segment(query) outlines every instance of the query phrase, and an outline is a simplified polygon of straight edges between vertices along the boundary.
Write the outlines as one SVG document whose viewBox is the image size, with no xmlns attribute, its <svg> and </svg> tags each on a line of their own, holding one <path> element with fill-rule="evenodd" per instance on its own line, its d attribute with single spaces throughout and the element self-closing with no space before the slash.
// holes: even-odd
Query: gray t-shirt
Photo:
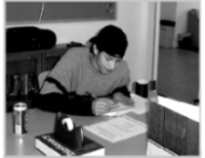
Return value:
<svg viewBox="0 0 205 158">
<path fill-rule="evenodd" d="M 69 92 L 73 91 L 80 95 L 85 95 L 83 94 L 90 93 L 93 97 L 104 96 L 110 93 L 114 90 L 119 87 L 126 86 L 129 84 L 129 71 L 127 63 L 124 61 L 120 62 L 114 71 L 108 74 L 102 74 L 94 68 L 90 60 L 93 54 L 90 53 L 88 47 L 76 47 L 67 51 L 56 65 L 49 74 L 48 76 L 53 78 L 56 80 Z M 53 92 L 57 92 L 62 93 L 53 83 L 45 82 L 41 90 L 41 94 L 45 94 Z"/>
</svg>

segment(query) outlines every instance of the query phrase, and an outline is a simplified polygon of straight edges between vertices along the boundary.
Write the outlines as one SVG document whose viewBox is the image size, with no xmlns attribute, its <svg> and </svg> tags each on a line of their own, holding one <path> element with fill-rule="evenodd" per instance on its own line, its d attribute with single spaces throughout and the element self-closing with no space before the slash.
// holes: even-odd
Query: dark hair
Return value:
<svg viewBox="0 0 205 158">
<path fill-rule="evenodd" d="M 99 31 L 96 36 L 92 37 L 89 41 L 91 44 L 91 52 L 92 50 L 93 43 L 94 45 L 95 43 L 99 51 L 104 51 L 110 55 L 113 56 L 118 56 L 122 58 L 123 58 L 124 55 L 127 47 L 128 45 L 128 43 L 126 35 L 121 29 L 117 27 L 112 25 L 107 25 L 109 26 L 106 26 Z"/>
</svg>

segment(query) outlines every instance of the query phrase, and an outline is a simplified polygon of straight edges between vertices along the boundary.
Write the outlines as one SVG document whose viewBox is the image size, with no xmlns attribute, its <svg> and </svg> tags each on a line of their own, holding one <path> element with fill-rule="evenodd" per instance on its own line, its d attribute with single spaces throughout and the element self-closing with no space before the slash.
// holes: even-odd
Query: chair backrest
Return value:
<svg viewBox="0 0 205 158">
<path fill-rule="evenodd" d="M 41 72 L 38 76 L 38 81 L 39 87 L 40 89 L 43 85 L 44 81 L 49 73 L 51 71 L 45 71 Z"/>
</svg>

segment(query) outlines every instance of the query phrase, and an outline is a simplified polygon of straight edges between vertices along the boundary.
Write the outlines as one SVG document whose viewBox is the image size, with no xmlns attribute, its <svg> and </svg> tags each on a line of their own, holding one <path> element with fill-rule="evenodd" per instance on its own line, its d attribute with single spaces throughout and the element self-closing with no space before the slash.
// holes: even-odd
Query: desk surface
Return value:
<svg viewBox="0 0 205 158">
<path fill-rule="evenodd" d="M 28 133 L 20 137 L 13 134 L 12 123 L 12 117 L 11 113 L 7 113 L 6 124 L 6 136 L 5 140 L 6 146 L 6 155 L 42 155 L 39 151 L 35 149 L 34 144 L 34 137 L 42 134 L 52 132 L 54 128 L 55 114 L 53 113 L 46 112 L 36 109 L 29 109 L 31 110 L 28 110 L 27 120 L 28 118 L 27 125 Z M 120 146 L 115 144 L 115 145 L 109 143 L 101 140 L 89 133 L 84 134 L 88 136 L 105 146 L 106 150 L 106 154 L 110 155 L 114 154 L 116 155 L 121 154 L 119 155 L 125 154 L 127 155 L 132 154 L 130 155 L 137 154 L 143 154 L 146 147 L 145 144 L 147 143 L 143 143 L 141 142 L 145 142 L 145 133 L 143 136 L 139 136 L 135 142 L 133 138 L 127 142 L 123 141 L 124 142 L 120 144 Z M 72 117 L 77 125 L 87 125 L 95 123 L 108 118 L 102 117 L 88 117 L 76 116 L 72 116 Z M 136 119 L 145 122 L 145 114 L 141 115 L 136 115 Z M 137 146 L 139 146 L 139 151 L 135 151 Z M 122 147 L 124 146 L 128 146 L 126 148 Z"/>
</svg>

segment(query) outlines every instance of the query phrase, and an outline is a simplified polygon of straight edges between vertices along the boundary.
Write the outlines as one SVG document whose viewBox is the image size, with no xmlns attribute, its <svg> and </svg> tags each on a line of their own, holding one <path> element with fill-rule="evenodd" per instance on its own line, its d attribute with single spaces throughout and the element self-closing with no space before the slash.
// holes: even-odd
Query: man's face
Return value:
<svg viewBox="0 0 205 158">
<path fill-rule="evenodd" d="M 100 72 L 103 74 L 107 74 L 113 71 L 121 61 L 121 58 L 112 56 L 103 51 L 104 52 L 100 52 L 98 55 L 97 61 L 99 66 Z"/>
</svg>

